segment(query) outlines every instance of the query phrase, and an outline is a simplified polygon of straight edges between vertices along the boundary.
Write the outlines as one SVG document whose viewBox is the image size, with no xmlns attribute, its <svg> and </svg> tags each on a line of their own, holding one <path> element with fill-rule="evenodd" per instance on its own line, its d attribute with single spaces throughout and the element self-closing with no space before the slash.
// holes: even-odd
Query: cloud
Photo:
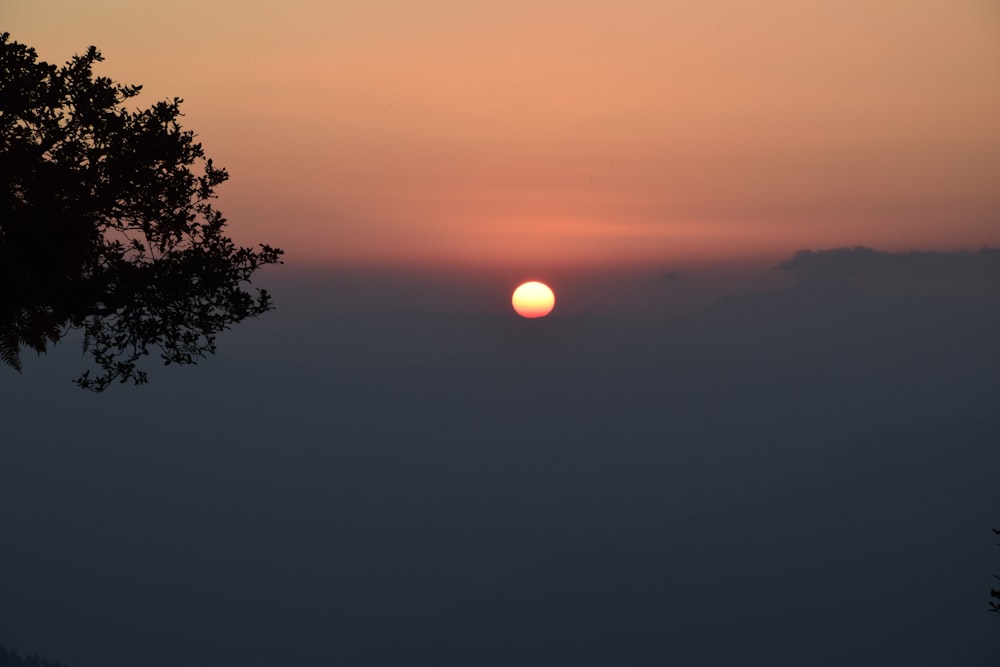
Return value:
<svg viewBox="0 0 1000 667">
<path fill-rule="evenodd" d="M 896 253 L 875 250 L 867 247 L 858 246 L 851 248 L 846 247 L 828 250 L 800 250 L 792 258 L 775 265 L 774 270 L 784 270 L 876 276 L 985 276 L 1000 275 L 1000 249 L 984 247 L 977 252 L 962 251 L 950 252 L 926 251 L 915 251 Z"/>
</svg>

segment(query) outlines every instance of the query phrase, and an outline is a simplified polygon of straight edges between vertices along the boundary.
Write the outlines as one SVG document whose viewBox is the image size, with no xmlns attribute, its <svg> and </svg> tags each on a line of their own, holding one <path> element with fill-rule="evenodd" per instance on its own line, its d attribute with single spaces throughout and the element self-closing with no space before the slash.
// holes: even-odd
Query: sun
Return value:
<svg viewBox="0 0 1000 667">
<path fill-rule="evenodd" d="M 548 315 L 555 306 L 555 297 L 553 291 L 543 283 L 535 281 L 530 281 L 522 284 L 515 289 L 512 296 L 512 304 L 515 311 L 524 318 L 539 318 Z"/>
</svg>

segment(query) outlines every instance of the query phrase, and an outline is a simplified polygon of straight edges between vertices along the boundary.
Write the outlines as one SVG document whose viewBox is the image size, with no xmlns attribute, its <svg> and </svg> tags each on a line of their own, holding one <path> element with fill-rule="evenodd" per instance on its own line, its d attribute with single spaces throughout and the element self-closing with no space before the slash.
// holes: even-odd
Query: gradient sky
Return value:
<svg viewBox="0 0 1000 667">
<path fill-rule="evenodd" d="M 2 10 L 3 28 L 56 64 L 94 43 L 106 57 L 98 72 L 121 82 L 143 84 L 142 106 L 173 96 L 185 98 L 186 128 L 196 130 L 208 154 L 232 174 L 219 202 L 238 241 L 278 244 L 296 264 L 580 266 L 785 258 L 797 249 L 862 244 L 890 250 L 975 248 L 1000 242 L 1000 5 L 990 0 L 764 0 L 756 2 L 684 0 L 355 0 L 267 2 L 252 0 L 174 0 L 168 7 L 125 0 L 15 0 Z"/>
</svg>

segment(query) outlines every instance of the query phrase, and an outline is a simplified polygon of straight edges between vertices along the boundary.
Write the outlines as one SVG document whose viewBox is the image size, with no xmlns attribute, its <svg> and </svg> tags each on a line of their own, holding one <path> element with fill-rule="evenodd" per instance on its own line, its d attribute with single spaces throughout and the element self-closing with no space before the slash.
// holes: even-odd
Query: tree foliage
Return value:
<svg viewBox="0 0 1000 667">
<path fill-rule="evenodd" d="M 0 667 L 67 667 L 62 663 L 49 661 L 36 654 L 20 656 L 16 651 L 0 646 Z"/>
<path fill-rule="evenodd" d="M 155 349 L 164 364 L 191 364 L 215 351 L 216 335 L 234 324 L 273 308 L 266 290 L 246 291 L 253 273 L 265 265 L 279 263 L 282 250 L 261 244 L 257 249 L 236 246 L 224 233 L 226 220 L 213 205 L 216 190 L 229 176 L 207 159 L 193 132 L 181 129 L 180 99 L 159 102 L 147 109 L 129 110 L 124 105 L 141 92 L 141 86 L 122 85 L 93 74 L 93 66 L 104 59 L 94 46 L 59 68 L 39 60 L 34 49 L 12 41 L 6 32 L 0 40 L 0 361 L 20 371 L 23 348 L 43 352 L 73 329 L 83 330 L 84 350 L 98 367 L 95 375 L 87 370 L 75 381 L 83 388 L 101 391 L 114 382 L 147 382 L 139 362 Z"/>
<path fill-rule="evenodd" d="M 990 594 L 992 599 L 989 602 L 990 611 L 996 613 L 1000 613 L 1000 602 L 996 602 L 1000 599 L 1000 589 L 991 589 Z M 1000 535 L 1000 530 L 994 529 L 993 530 L 994 535 Z M 1000 575 L 993 575 L 996 579 L 1000 580 Z"/>
</svg>

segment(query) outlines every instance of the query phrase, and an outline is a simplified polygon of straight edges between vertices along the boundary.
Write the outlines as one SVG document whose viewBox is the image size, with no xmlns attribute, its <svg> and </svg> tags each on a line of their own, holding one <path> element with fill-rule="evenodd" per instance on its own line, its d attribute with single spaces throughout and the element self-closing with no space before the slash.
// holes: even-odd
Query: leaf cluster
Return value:
<svg viewBox="0 0 1000 667">
<path fill-rule="evenodd" d="M 63 663 L 50 661 L 36 654 L 22 655 L 11 649 L 7 649 L 0 645 L 0 667 L 67 667 Z"/>
<path fill-rule="evenodd" d="M 6 32 L 0 36 L 0 285 L 0 361 L 20 371 L 22 348 L 43 352 L 74 328 L 84 331 L 84 350 L 96 364 L 96 374 L 88 370 L 76 381 L 81 387 L 101 391 L 115 381 L 142 384 L 148 378 L 138 363 L 155 349 L 165 364 L 191 364 L 215 351 L 216 335 L 234 324 L 273 308 L 267 292 L 244 290 L 259 267 L 280 262 L 281 250 L 264 244 L 256 248 L 238 247 L 225 233 L 226 220 L 213 205 L 216 189 L 229 175 L 206 157 L 193 132 L 181 128 L 180 99 L 161 101 L 146 109 L 128 110 L 124 104 L 140 93 L 142 87 L 119 84 L 93 73 L 94 65 L 104 59 L 94 46 L 59 68 L 39 60 L 35 50 L 11 40 Z"/>
<path fill-rule="evenodd" d="M 996 589 L 991 589 L 990 594 L 993 599 L 989 601 L 989 611 L 996 613 L 1000 613 L 1000 602 L 996 602 L 995 600 L 1000 599 L 1000 590 Z M 1000 535 L 1000 530 L 993 529 L 993 533 L 996 535 Z M 994 575 L 996 579 L 1000 580 L 1000 576 Z"/>
</svg>

